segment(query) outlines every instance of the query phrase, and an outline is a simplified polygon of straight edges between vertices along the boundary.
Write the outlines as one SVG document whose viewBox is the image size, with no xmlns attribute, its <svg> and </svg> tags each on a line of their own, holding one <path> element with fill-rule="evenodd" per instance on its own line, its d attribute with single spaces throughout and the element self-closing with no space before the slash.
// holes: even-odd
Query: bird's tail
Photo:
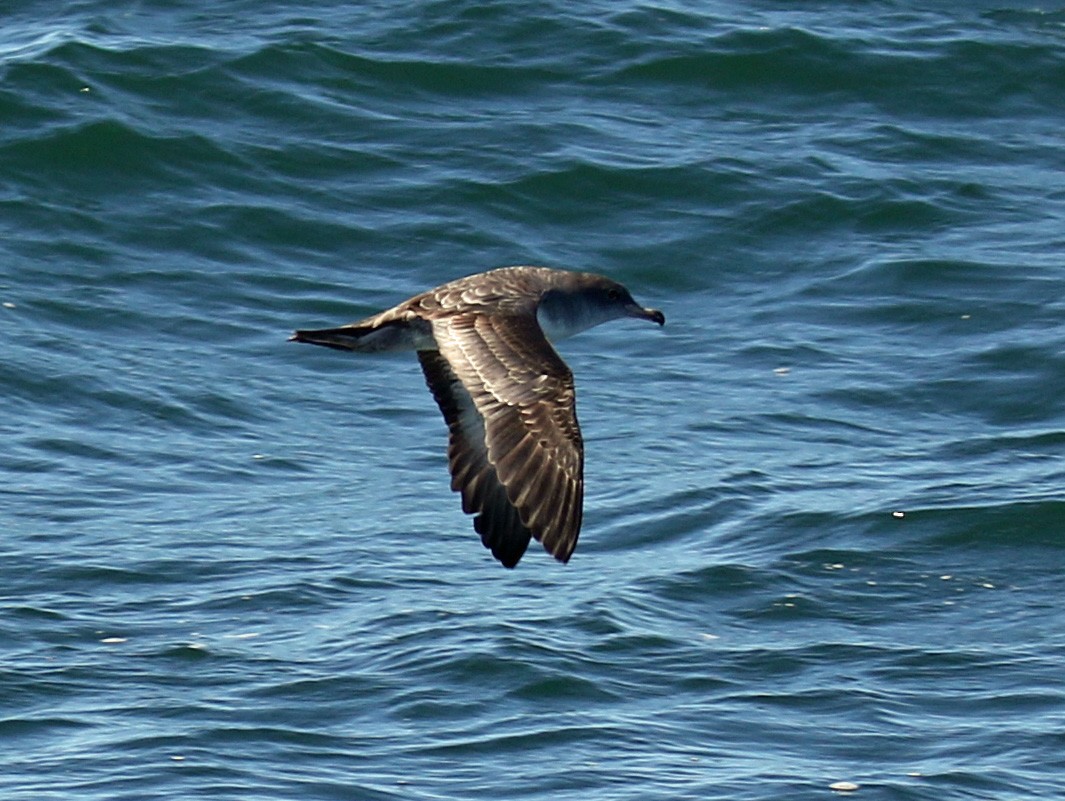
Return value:
<svg viewBox="0 0 1065 801">
<path fill-rule="evenodd" d="M 348 351 L 359 351 L 376 349 L 364 347 L 363 341 L 377 330 L 372 326 L 354 324 L 334 328 L 311 330 L 296 330 L 288 341 L 308 343 Z"/>
<path fill-rule="evenodd" d="M 334 328 L 314 330 L 296 330 L 289 341 L 310 343 L 341 350 L 367 353 L 387 351 L 401 351 L 435 347 L 427 325 L 423 331 L 416 326 L 412 326 L 405 321 L 379 315 L 365 320 Z"/>
</svg>

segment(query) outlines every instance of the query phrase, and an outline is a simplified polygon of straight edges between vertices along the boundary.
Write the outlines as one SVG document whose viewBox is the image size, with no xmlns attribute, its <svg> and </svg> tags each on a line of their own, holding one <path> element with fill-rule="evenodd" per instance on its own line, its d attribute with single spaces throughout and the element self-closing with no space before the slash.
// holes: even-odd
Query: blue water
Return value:
<svg viewBox="0 0 1065 801">
<path fill-rule="evenodd" d="M 70 799 L 825 799 L 845 780 L 859 799 L 1048 799 L 1065 793 L 1065 619 L 1060 612 L 1065 554 L 1065 10 L 1003 3 L 354 3 L 22 2 L 5 5 L 0 41 L 0 796 L 7 801 Z M 594 270 L 624 281 L 640 302 L 665 310 L 666 328 L 616 322 L 561 345 L 576 376 L 587 454 L 585 527 L 575 556 L 565 567 L 534 546 L 514 572 L 502 569 L 482 547 L 447 483 L 445 429 L 412 356 L 355 357 L 285 342 L 291 330 L 349 322 L 460 275 L 522 262 Z"/>
</svg>

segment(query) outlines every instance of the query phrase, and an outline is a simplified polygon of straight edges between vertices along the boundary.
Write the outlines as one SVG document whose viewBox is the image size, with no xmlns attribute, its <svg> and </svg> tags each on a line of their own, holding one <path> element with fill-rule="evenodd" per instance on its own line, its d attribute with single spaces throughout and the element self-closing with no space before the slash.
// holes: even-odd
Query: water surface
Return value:
<svg viewBox="0 0 1065 801">
<path fill-rule="evenodd" d="M 1065 305 L 1062 301 L 1065 13 L 991 4 L 660 4 L 288 3 L 172 4 L 83 2 L 11 3 L 0 36 L 0 432 L 2 791 L 6 799 L 722 799 L 829 798 L 833 781 L 857 782 L 861 799 L 1050 798 L 1065 791 L 1065 628 L 1059 610 L 1065 524 Z M 285 343 L 290 329 L 348 322 L 459 275 L 521 262 L 600 271 L 622 281 L 670 321 L 662 332 L 631 322 L 601 327 L 561 345 L 576 375 L 587 450 L 585 528 L 568 566 L 533 548 L 515 571 L 502 570 L 482 547 L 447 483 L 444 428 L 413 357 L 360 358 Z"/>
</svg>

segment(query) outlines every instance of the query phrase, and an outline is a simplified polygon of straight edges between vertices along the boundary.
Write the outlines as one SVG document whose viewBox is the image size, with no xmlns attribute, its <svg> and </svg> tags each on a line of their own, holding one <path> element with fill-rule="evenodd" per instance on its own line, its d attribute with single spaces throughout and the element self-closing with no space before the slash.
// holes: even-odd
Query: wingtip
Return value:
<svg viewBox="0 0 1065 801">
<path fill-rule="evenodd" d="M 545 550 L 553 556 L 555 560 L 562 564 L 568 564 L 576 548 L 576 537 L 571 541 L 561 543 L 563 547 L 553 550 L 545 545 Z"/>
</svg>

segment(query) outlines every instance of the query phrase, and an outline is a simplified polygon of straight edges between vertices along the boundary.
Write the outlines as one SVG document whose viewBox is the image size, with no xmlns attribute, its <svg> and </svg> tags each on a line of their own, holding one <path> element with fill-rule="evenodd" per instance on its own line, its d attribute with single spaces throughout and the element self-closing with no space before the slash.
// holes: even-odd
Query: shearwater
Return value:
<svg viewBox="0 0 1065 801">
<path fill-rule="evenodd" d="M 452 490 L 461 493 L 463 511 L 475 515 L 474 526 L 486 546 L 505 567 L 514 568 L 534 537 L 558 560 L 567 563 L 576 545 L 582 522 L 584 447 L 576 415 L 573 374 L 550 343 L 613 319 L 632 317 L 665 325 L 663 312 L 639 306 L 624 285 L 597 274 L 518 265 L 498 269 L 449 282 L 363 320 L 336 328 L 296 331 L 290 340 L 358 352 L 416 350 L 427 383 L 449 427 L 448 456 Z"/>
</svg>

